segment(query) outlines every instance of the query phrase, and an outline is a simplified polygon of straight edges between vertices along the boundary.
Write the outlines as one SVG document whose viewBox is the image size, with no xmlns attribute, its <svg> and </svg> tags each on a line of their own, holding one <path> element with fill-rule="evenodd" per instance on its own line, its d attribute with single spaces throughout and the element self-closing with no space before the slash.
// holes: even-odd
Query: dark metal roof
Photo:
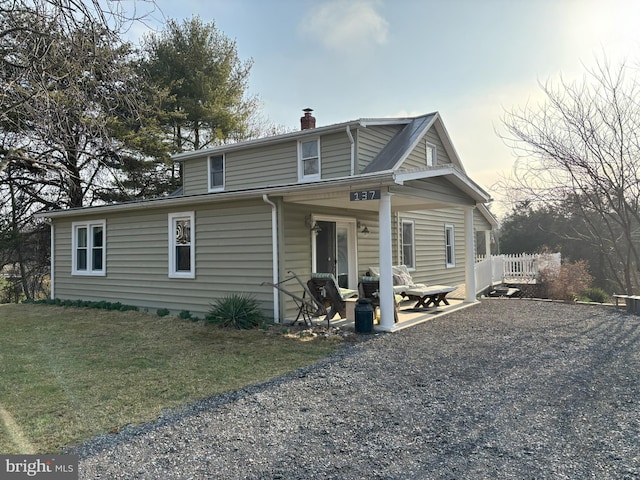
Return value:
<svg viewBox="0 0 640 480">
<path fill-rule="evenodd" d="M 438 113 L 432 113 L 427 115 L 415 118 L 410 122 L 392 138 L 363 171 L 362 173 L 370 173 L 384 171 L 393 169 L 397 164 L 408 152 L 423 133 L 428 125 Z"/>
</svg>

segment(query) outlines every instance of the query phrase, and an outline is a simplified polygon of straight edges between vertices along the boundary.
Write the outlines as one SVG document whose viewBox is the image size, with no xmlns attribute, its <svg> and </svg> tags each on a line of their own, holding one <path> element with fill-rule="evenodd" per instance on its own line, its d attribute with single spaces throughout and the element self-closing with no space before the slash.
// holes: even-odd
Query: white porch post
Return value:
<svg viewBox="0 0 640 480">
<path fill-rule="evenodd" d="M 472 303 L 476 301 L 475 261 L 475 251 L 474 247 L 475 235 L 474 229 L 473 214 L 475 207 L 464 207 L 465 238 L 466 262 L 465 272 L 466 294 L 465 302 Z"/>
<path fill-rule="evenodd" d="M 380 319 L 379 330 L 386 331 L 392 331 L 394 324 L 394 301 L 393 286 L 392 263 L 392 236 L 391 213 L 391 193 L 383 191 L 379 203 L 379 254 L 380 276 Z"/>
</svg>

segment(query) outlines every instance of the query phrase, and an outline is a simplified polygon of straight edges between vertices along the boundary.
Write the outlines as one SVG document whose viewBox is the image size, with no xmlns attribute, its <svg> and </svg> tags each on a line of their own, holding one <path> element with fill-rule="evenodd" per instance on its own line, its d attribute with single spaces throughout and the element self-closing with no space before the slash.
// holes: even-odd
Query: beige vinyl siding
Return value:
<svg viewBox="0 0 640 480">
<path fill-rule="evenodd" d="M 492 227 L 488 220 L 477 210 L 479 209 L 474 209 L 473 216 L 474 230 L 479 231 L 483 231 L 492 230 Z"/>
<path fill-rule="evenodd" d="M 435 127 L 431 127 L 415 148 L 410 153 L 400 168 L 400 170 L 421 170 L 426 168 L 426 142 L 436 146 L 436 165 L 442 165 L 451 163 L 450 159 L 439 136 L 436 131 Z"/>
<path fill-rule="evenodd" d="M 194 195 L 208 193 L 208 167 L 207 165 L 208 157 L 204 158 L 192 159 L 183 163 L 183 189 L 184 195 Z"/>
<path fill-rule="evenodd" d="M 236 152 L 231 152 L 225 155 L 226 161 L 226 191 L 274 185 L 295 183 L 298 179 L 298 171 L 297 142 L 293 141 L 269 146 L 264 146 Z"/>
<path fill-rule="evenodd" d="M 268 185 L 288 184 L 297 182 L 297 170 L 298 166 L 297 153 L 297 141 L 293 141 L 285 143 L 232 152 L 224 154 L 225 162 L 225 191 L 230 191 L 261 187 Z M 194 195 L 208 193 L 208 157 L 184 160 L 183 186 L 185 195 Z"/>
<path fill-rule="evenodd" d="M 360 173 L 377 155 L 382 149 L 403 126 L 371 126 L 366 128 L 362 128 L 358 130 L 358 156 L 356 173 Z"/>
<path fill-rule="evenodd" d="M 464 209 L 451 209 L 433 210 L 418 212 L 401 212 L 398 219 L 415 220 L 416 271 L 411 274 L 417 283 L 456 285 L 464 284 L 465 278 L 465 246 L 464 223 Z M 446 268 L 445 245 L 445 235 L 444 231 L 446 223 L 454 225 L 455 245 L 455 268 Z M 400 249 L 396 238 L 394 242 L 394 251 L 397 255 L 395 261 L 400 258 Z"/>
<path fill-rule="evenodd" d="M 345 132 L 322 136 L 320 140 L 321 158 L 321 175 L 323 179 L 342 177 L 350 175 L 351 161 L 351 145 L 345 130 Z"/>
<path fill-rule="evenodd" d="M 378 244 L 379 236 L 379 226 L 377 213 L 365 212 L 358 212 L 357 219 L 361 222 L 366 225 L 370 233 L 366 236 L 360 233 L 357 234 L 358 262 L 358 277 L 365 275 L 371 266 L 379 266 L 379 248 Z"/>
<path fill-rule="evenodd" d="M 290 276 L 289 271 L 295 272 L 299 277 L 301 281 L 305 282 L 310 278 L 311 270 L 311 232 L 305 221 L 306 216 L 312 214 L 308 208 L 285 203 L 283 206 L 284 228 L 284 245 L 281 253 L 280 278 L 284 279 Z M 286 295 L 282 295 L 285 320 L 295 319 L 297 314 L 297 308 L 292 298 Z M 302 296 L 304 292 L 303 288 L 294 280 L 282 285 L 289 291 L 297 295 Z"/>
<path fill-rule="evenodd" d="M 58 298 L 73 299 L 118 301 L 154 311 L 159 308 L 167 308 L 175 313 L 186 310 L 200 316 L 205 314 L 215 300 L 232 293 L 246 293 L 254 296 L 268 315 L 272 317 L 272 292 L 259 284 L 272 279 L 271 210 L 264 202 L 246 202 L 224 205 L 198 207 L 195 211 L 195 254 L 196 279 L 168 279 L 168 216 L 169 212 L 190 211 L 186 208 L 178 210 L 158 209 L 122 214 L 111 214 L 105 217 L 107 222 L 107 273 L 105 277 L 71 276 L 71 222 L 56 221 L 55 291 Z"/>
<path fill-rule="evenodd" d="M 233 151 L 225 154 L 225 191 L 230 191 L 276 185 L 296 183 L 298 179 L 298 145 L 296 139 L 289 142 L 268 146 L 263 146 L 241 151 Z M 349 175 L 351 166 L 351 144 L 345 131 L 320 137 L 321 172 L 323 178 L 335 178 Z M 189 159 L 184 162 L 184 191 L 185 195 L 203 194 L 208 192 L 208 158 Z"/>
<path fill-rule="evenodd" d="M 412 180 L 410 186 L 422 195 L 425 199 L 448 204 L 470 205 L 474 204 L 472 200 L 452 184 L 445 179 L 439 178 L 429 178 L 421 180 Z M 391 187 L 390 190 L 392 193 L 397 190 L 399 192 L 403 191 L 401 187 Z"/>
</svg>

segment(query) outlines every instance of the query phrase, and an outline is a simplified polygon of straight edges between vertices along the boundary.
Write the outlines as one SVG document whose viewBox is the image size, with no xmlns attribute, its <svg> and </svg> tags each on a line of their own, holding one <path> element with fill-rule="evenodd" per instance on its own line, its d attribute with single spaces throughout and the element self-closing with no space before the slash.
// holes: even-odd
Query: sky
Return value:
<svg viewBox="0 0 640 480">
<path fill-rule="evenodd" d="M 364 118 L 412 116 L 438 111 L 468 175 L 494 197 L 492 211 L 501 216 L 509 207 L 493 186 L 512 171 L 516 156 L 500 137 L 504 112 L 544 101 L 539 82 L 579 79 L 603 56 L 615 65 L 621 61 L 640 66 L 640 0 L 179 0 L 155 0 L 159 10 L 152 13 L 144 25 L 137 25 L 130 34 L 137 37 L 150 28 L 161 28 L 165 18 L 180 20 L 198 16 L 205 22 L 214 21 L 218 30 L 236 42 L 240 60 L 252 60 L 248 94 L 259 96 L 264 117 L 274 124 L 298 130 L 303 107 L 313 108 L 318 127 Z"/>
</svg>

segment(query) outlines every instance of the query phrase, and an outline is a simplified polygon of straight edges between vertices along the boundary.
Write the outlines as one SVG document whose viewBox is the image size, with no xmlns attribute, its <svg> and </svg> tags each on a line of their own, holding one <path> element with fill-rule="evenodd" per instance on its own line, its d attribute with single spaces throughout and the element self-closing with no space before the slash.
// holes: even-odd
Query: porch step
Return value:
<svg viewBox="0 0 640 480">
<path fill-rule="evenodd" d="M 508 298 L 520 296 L 520 289 L 511 287 L 499 287 L 489 291 L 488 296 L 491 297 L 510 297 Z"/>
</svg>

